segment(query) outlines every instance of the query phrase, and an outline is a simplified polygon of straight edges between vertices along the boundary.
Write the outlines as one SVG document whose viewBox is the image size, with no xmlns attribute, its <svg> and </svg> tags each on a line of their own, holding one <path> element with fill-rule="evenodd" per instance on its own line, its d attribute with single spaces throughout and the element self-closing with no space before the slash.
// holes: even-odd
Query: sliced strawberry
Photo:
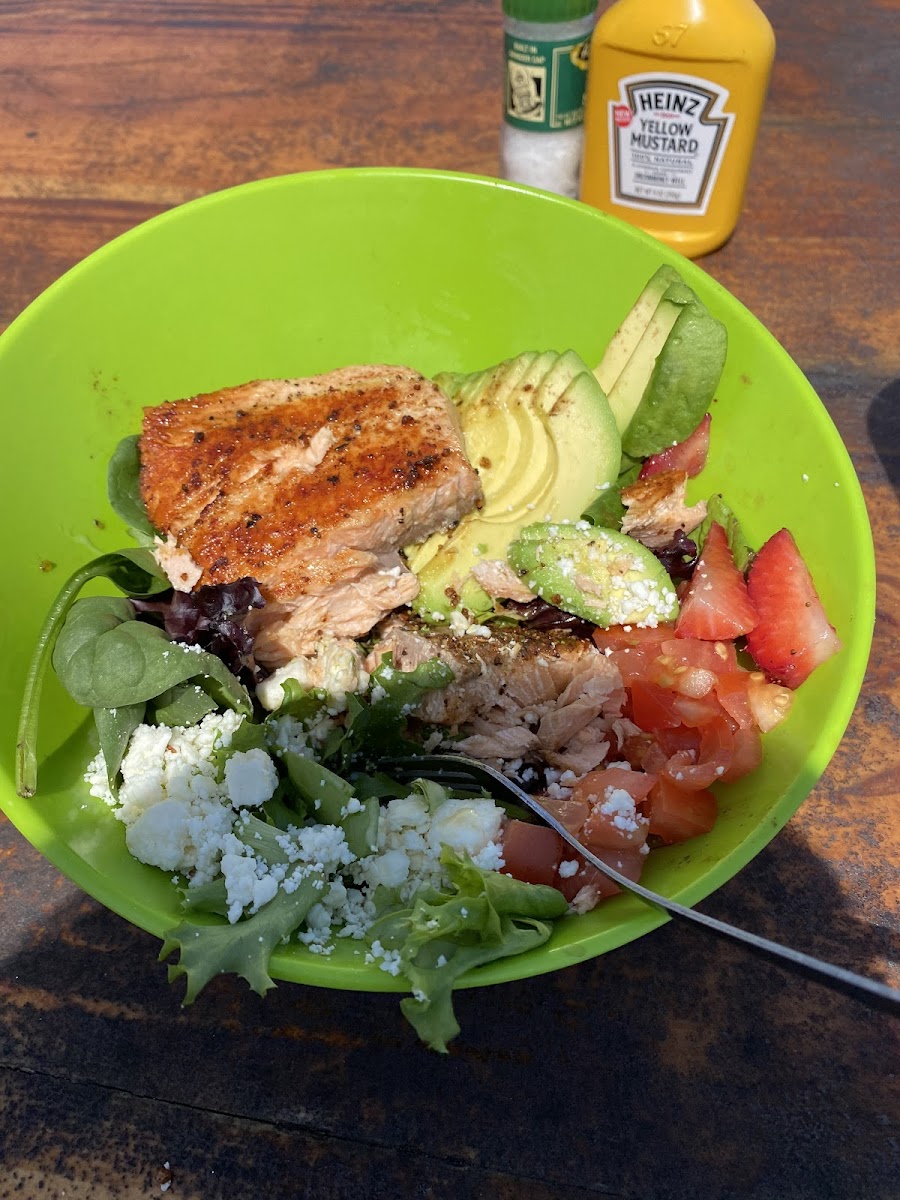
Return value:
<svg viewBox="0 0 900 1200">
<path fill-rule="evenodd" d="M 807 567 L 790 532 L 784 528 L 768 540 L 755 557 L 748 576 L 748 592 L 759 618 L 756 627 L 748 634 L 747 645 L 754 660 L 769 680 L 794 689 L 804 682 L 815 668 L 842 648 L 842 643 L 828 620 Z"/>
<path fill-rule="evenodd" d="M 666 470 L 675 469 L 685 471 L 691 477 L 698 475 L 705 465 L 709 448 L 710 414 L 706 414 L 696 429 L 683 441 L 668 447 L 646 459 L 640 471 L 639 478 L 643 479 Z"/>
<path fill-rule="evenodd" d="M 725 641 L 749 632 L 755 626 L 758 617 L 742 575 L 736 566 L 723 527 L 713 521 L 681 605 L 681 610 L 676 625 L 676 634 L 683 638 L 695 638 L 712 641 Z"/>
</svg>

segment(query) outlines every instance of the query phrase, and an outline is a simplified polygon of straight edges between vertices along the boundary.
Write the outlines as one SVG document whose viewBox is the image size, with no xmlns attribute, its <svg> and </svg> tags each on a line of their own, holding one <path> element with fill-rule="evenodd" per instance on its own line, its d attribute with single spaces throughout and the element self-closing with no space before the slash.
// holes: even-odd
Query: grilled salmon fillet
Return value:
<svg viewBox="0 0 900 1200">
<path fill-rule="evenodd" d="M 403 565 L 397 550 L 454 524 L 482 498 L 478 475 L 466 458 L 454 407 L 434 383 L 405 366 L 353 366 L 305 379 L 259 381 L 145 409 L 141 440 L 141 492 L 151 523 L 167 538 L 159 558 L 181 590 L 254 577 L 269 604 L 253 618 L 261 640 L 260 662 L 275 666 L 308 647 L 324 631 L 360 637 L 388 612 L 414 598 L 419 584 Z"/>
</svg>

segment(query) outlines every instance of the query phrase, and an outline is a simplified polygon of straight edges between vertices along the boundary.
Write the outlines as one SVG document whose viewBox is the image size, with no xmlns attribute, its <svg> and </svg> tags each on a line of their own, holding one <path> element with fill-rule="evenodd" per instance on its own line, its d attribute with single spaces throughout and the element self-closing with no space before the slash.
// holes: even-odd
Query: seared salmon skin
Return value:
<svg viewBox="0 0 900 1200">
<path fill-rule="evenodd" d="M 269 622 L 292 627 L 281 649 L 273 630 L 267 629 L 272 646 L 256 646 L 261 661 L 278 662 L 328 630 L 340 636 L 361 636 L 389 611 L 413 598 L 419 584 L 403 565 L 397 550 L 454 524 L 482 498 L 478 475 L 467 459 L 454 407 L 435 384 L 414 370 L 400 366 L 353 366 L 305 379 L 258 381 L 145 409 L 140 445 L 141 492 L 151 523 L 166 539 L 159 556 L 175 586 L 184 589 L 253 577 L 270 604 L 254 618 L 258 634 Z"/>
</svg>

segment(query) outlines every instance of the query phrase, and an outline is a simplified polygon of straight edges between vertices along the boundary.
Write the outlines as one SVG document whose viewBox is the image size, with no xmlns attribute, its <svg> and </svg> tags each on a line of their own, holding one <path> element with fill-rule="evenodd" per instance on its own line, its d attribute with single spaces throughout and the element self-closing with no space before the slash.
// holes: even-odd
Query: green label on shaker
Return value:
<svg viewBox="0 0 900 1200">
<path fill-rule="evenodd" d="M 505 34 L 506 75 L 506 121 L 515 127 L 540 132 L 550 132 L 582 125 L 584 100 L 588 63 L 589 39 L 575 41 L 535 41 Z"/>
</svg>

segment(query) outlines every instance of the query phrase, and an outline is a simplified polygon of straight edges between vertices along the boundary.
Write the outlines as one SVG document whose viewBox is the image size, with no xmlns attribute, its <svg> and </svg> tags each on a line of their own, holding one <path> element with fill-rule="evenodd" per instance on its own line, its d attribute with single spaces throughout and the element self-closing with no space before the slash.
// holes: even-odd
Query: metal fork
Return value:
<svg viewBox="0 0 900 1200">
<path fill-rule="evenodd" d="M 418 778 L 427 778 L 452 788 L 482 788 L 497 798 L 506 797 L 534 812 L 599 871 L 613 881 L 623 890 L 637 896 L 649 905 L 670 915 L 699 925 L 714 934 L 741 942 L 757 952 L 835 989 L 888 1008 L 900 1006 L 900 990 L 726 923 L 666 898 L 629 879 L 597 857 L 531 795 L 493 767 L 474 759 L 455 754 L 434 754 L 430 755 L 381 759 L 378 767 L 400 782 L 407 783 Z"/>
</svg>

